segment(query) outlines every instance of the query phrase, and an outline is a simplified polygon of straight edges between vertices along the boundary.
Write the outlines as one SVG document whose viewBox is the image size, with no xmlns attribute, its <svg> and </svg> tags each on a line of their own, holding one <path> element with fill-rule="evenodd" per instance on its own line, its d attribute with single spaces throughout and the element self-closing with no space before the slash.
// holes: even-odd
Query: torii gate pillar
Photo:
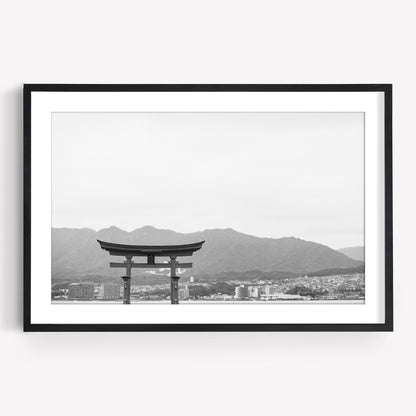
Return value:
<svg viewBox="0 0 416 416">
<path fill-rule="evenodd" d="M 179 304 L 178 288 L 179 284 L 178 285 L 179 278 L 181 278 L 176 275 L 176 265 L 177 267 L 176 257 L 171 257 L 170 265 L 171 267 L 171 304 Z"/>
<path fill-rule="evenodd" d="M 124 282 L 124 297 L 123 304 L 130 304 L 130 298 L 131 278 L 131 272 L 132 256 L 126 256 L 126 276 L 123 276 L 122 278 Z"/>
</svg>

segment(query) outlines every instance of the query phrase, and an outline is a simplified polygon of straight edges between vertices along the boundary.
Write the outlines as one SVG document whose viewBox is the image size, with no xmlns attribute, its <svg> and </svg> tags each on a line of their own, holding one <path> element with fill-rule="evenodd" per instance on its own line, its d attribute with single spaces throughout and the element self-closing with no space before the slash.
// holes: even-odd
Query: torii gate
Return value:
<svg viewBox="0 0 416 416">
<path fill-rule="evenodd" d="M 171 304 L 179 304 L 178 291 L 178 283 L 180 276 L 175 275 L 178 268 L 191 268 L 193 263 L 180 263 L 176 261 L 176 257 L 191 256 L 196 251 L 200 249 L 205 241 L 190 244 L 180 245 L 165 245 L 161 246 L 149 245 L 130 245 L 118 244 L 97 240 L 103 250 L 108 251 L 110 255 L 119 256 L 123 256 L 127 259 L 122 263 L 110 262 L 110 268 L 126 268 L 126 275 L 122 277 L 124 284 L 124 304 L 130 304 L 131 268 L 171 268 Z M 170 263 L 155 263 L 155 256 L 160 257 L 170 257 Z M 136 263 L 131 259 L 136 256 L 141 257 L 147 257 L 147 263 Z"/>
</svg>

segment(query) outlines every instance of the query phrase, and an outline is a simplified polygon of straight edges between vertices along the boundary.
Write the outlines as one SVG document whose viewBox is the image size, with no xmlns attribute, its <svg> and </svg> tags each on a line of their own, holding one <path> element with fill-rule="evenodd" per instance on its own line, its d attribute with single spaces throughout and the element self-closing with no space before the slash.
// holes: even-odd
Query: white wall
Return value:
<svg viewBox="0 0 416 416">
<path fill-rule="evenodd" d="M 3 0 L 0 11 L 0 180 L 2 201 L 0 211 L 0 384 L 2 413 L 7 415 L 98 414 L 108 415 L 123 412 L 134 414 L 261 414 L 378 415 L 411 414 L 414 406 L 415 340 L 415 291 L 414 245 L 416 201 L 414 197 L 415 121 L 415 7 L 412 1 L 251 1 L 151 1 L 19 1 Z M 166 334 L 22 333 L 22 101 L 21 86 L 23 82 L 103 83 L 394 83 L 395 193 L 395 333 L 234 333 Z"/>
</svg>

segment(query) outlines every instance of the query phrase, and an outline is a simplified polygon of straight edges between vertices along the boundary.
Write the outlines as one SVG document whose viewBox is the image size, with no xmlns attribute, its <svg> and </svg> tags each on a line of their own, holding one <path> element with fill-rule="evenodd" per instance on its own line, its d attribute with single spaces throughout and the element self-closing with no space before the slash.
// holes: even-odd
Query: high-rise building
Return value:
<svg viewBox="0 0 416 416">
<path fill-rule="evenodd" d="M 189 299 L 189 290 L 188 285 L 184 285 L 186 286 L 178 290 L 179 298 L 181 300 L 185 300 Z"/>
<path fill-rule="evenodd" d="M 78 298 L 79 296 L 79 283 L 70 283 L 68 287 L 68 298 L 71 299 Z"/>
<path fill-rule="evenodd" d="M 99 289 L 99 298 L 104 299 L 102 300 L 119 299 L 121 296 L 121 285 L 116 283 L 102 283 Z"/>
<path fill-rule="evenodd" d="M 266 285 L 265 288 L 265 294 L 267 298 L 273 295 L 274 293 L 273 287 L 269 285 Z"/>
<path fill-rule="evenodd" d="M 90 299 L 94 298 L 94 284 L 91 282 L 83 282 L 79 283 L 73 283 L 69 284 L 68 289 L 68 298 L 71 299 Z"/>
<path fill-rule="evenodd" d="M 254 298 L 256 299 L 260 298 L 261 292 L 259 287 L 257 286 L 250 286 L 248 289 L 248 293 L 250 298 Z"/>
<path fill-rule="evenodd" d="M 248 299 L 249 297 L 248 291 L 248 287 L 244 285 L 240 285 L 235 288 L 235 298 L 238 299 Z"/>
</svg>

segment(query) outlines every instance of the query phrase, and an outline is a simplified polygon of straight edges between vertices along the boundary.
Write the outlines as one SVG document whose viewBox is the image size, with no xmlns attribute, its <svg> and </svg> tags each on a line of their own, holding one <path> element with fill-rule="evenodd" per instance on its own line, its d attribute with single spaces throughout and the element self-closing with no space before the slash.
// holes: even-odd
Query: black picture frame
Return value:
<svg viewBox="0 0 416 416">
<path fill-rule="evenodd" d="M 392 200 L 393 196 L 392 179 L 392 84 L 135 84 L 25 84 L 23 88 L 24 100 L 24 216 L 24 294 L 24 317 L 23 328 L 25 332 L 57 331 L 72 332 L 94 332 L 103 331 L 126 332 L 139 331 L 156 332 L 160 331 L 179 332 L 189 332 L 212 331 L 220 332 L 233 331 L 251 331 L 255 332 L 286 331 L 393 331 L 393 215 Z M 237 92 L 384 92 L 384 151 L 385 231 L 385 297 L 384 301 L 385 311 L 385 323 L 335 324 L 225 324 L 37 324 L 31 322 L 31 93 L 36 91 L 71 92 L 143 92 L 147 91 L 176 92 Z"/>
</svg>

